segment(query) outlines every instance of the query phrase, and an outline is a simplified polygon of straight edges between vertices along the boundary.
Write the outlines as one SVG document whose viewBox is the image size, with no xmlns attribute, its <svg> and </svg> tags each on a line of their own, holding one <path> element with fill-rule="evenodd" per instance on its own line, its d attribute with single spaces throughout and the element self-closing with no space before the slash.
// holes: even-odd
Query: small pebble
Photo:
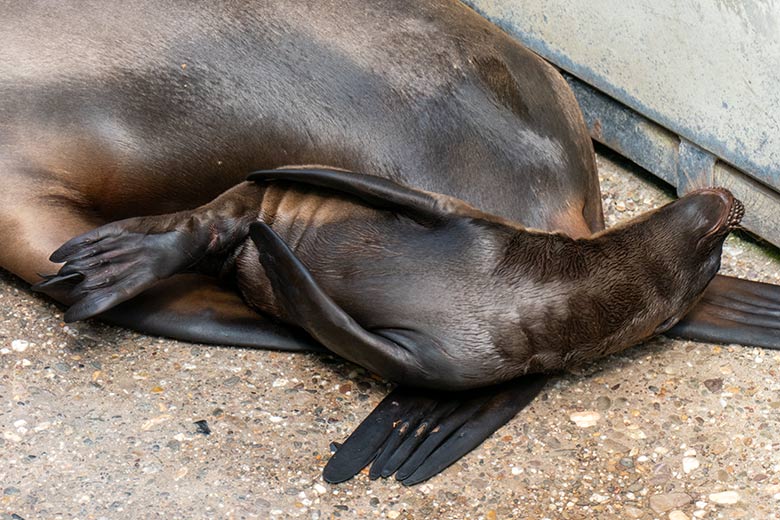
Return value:
<svg viewBox="0 0 780 520">
<path fill-rule="evenodd" d="M 709 495 L 709 500 L 717 504 L 726 505 L 735 504 L 739 502 L 741 498 L 737 491 L 723 491 L 725 492 L 713 493 Z"/>
<path fill-rule="evenodd" d="M 683 511 L 677 510 L 675 510 L 670 512 L 668 516 L 669 520 L 689 520 L 689 518 Z"/>
<path fill-rule="evenodd" d="M 582 412 L 575 412 L 570 415 L 570 420 L 574 422 L 578 427 L 585 428 L 595 426 L 601 418 L 601 416 L 598 412 L 594 411 L 586 411 Z"/>
<path fill-rule="evenodd" d="M 392 511 L 388 511 L 387 516 L 387 517 L 391 519 L 395 519 L 399 517 L 400 516 L 400 512 L 390 510 Z"/>
<path fill-rule="evenodd" d="M 684 473 L 688 474 L 700 467 L 700 461 L 694 457 L 684 457 L 682 460 L 682 464 Z"/>
<path fill-rule="evenodd" d="M 196 425 L 196 433 L 202 434 L 204 435 L 208 435 L 212 432 L 206 420 L 199 420 L 192 423 Z"/>
<path fill-rule="evenodd" d="M 673 493 L 654 495 L 650 497 L 649 502 L 650 508 L 657 513 L 661 513 L 679 508 L 692 502 L 692 498 L 688 495 L 684 493 L 677 492 Z"/>
<path fill-rule="evenodd" d="M 36 425 L 33 429 L 36 432 L 38 432 L 46 430 L 51 426 L 51 422 L 45 421 Z"/>
<path fill-rule="evenodd" d="M 719 378 L 713 378 L 715 379 L 710 379 L 703 381 L 704 386 L 712 393 L 718 393 L 722 390 L 723 384 L 723 379 Z"/>
<path fill-rule="evenodd" d="M 644 431 L 635 427 L 628 427 L 625 432 L 625 435 L 629 438 L 636 440 L 642 440 L 648 438 Z"/>
<path fill-rule="evenodd" d="M 223 382 L 223 385 L 228 386 L 233 386 L 240 382 L 240 378 L 237 376 L 231 376 Z"/>
<path fill-rule="evenodd" d="M 141 425 L 141 431 L 148 431 L 154 427 L 170 419 L 171 419 L 171 415 L 167 414 L 164 414 L 157 416 L 148 420 Z"/>
<path fill-rule="evenodd" d="M 28 349 L 29 343 L 29 342 L 25 340 L 19 339 L 17 339 L 12 341 L 11 346 L 14 351 L 19 352 L 23 352 Z"/>
<path fill-rule="evenodd" d="M 3 438 L 10 441 L 15 442 L 19 442 L 23 439 L 20 436 L 12 432 L 8 431 L 7 431 L 3 433 Z"/>
</svg>

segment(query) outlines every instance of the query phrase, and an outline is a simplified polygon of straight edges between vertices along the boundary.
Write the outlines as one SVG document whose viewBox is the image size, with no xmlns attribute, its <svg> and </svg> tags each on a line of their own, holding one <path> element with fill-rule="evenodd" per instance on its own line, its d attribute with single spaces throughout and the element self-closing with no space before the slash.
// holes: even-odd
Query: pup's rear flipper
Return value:
<svg viewBox="0 0 780 520">
<path fill-rule="evenodd" d="M 700 302 L 674 327 L 666 333 L 672 336 L 695 340 L 722 343 L 731 343 L 775 349 L 780 349 L 780 286 L 717 275 L 707 288 Z"/>
<path fill-rule="evenodd" d="M 0 250 L 0 265 L 33 284 L 34 288 L 71 307 L 65 317 L 67 322 L 99 315 L 102 320 L 144 333 L 164 336 L 187 341 L 291 351 L 324 351 L 322 347 L 301 329 L 276 322 L 248 307 L 234 288 L 222 284 L 214 277 L 197 274 L 177 274 L 205 253 L 197 248 L 204 240 L 207 246 L 215 238 L 208 232 L 222 225 L 233 232 L 220 234 L 227 250 L 233 241 L 244 241 L 245 232 L 238 221 L 246 213 L 240 203 L 255 207 L 255 198 L 263 195 L 248 183 L 227 191 L 214 203 L 189 212 L 136 218 L 107 223 L 96 217 L 97 209 L 62 203 L 52 204 L 47 197 L 31 196 L 28 190 L 14 191 L 28 178 L 23 174 L 14 182 L 0 175 L 0 230 L 12 229 L 4 238 L 13 240 Z M 175 225 L 182 222 L 201 222 L 205 233 L 190 225 L 181 233 Z M 47 187 L 57 190 L 53 180 Z"/>
<path fill-rule="evenodd" d="M 550 376 L 537 374 L 519 378 L 496 386 L 470 391 L 446 393 L 400 387 L 387 396 L 350 436 L 333 456 L 324 469 L 323 476 L 326 481 L 336 483 L 350 479 L 374 460 L 369 474 L 371 478 L 386 477 L 394 474 L 404 485 L 414 485 L 435 476 L 475 448 L 529 404 L 542 389 Z"/>
</svg>

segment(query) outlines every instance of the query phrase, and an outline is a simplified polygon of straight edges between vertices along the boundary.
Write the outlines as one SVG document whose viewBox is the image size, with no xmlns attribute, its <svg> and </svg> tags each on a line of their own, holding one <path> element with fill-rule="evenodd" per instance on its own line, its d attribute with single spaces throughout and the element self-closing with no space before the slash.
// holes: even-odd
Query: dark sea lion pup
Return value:
<svg viewBox="0 0 780 520">
<path fill-rule="evenodd" d="M 65 315 L 68 320 L 89 318 L 134 296 L 161 279 L 186 271 L 196 272 L 234 277 L 249 305 L 287 324 L 300 326 L 327 349 L 386 378 L 411 386 L 455 392 L 498 384 L 529 374 L 555 372 L 626 348 L 671 328 L 698 300 L 719 268 L 722 242 L 743 216 L 743 207 L 726 189 L 703 189 L 627 223 L 587 238 L 574 239 L 562 234 L 536 231 L 478 210 L 455 198 L 414 189 L 377 177 L 326 169 L 286 169 L 258 172 L 211 203 L 194 211 L 117 221 L 70 240 L 52 255 L 52 261 L 65 263 L 57 275 L 36 286 L 39 290 L 59 289 L 63 299 L 74 303 Z M 398 454 L 391 465 L 405 461 Z M 410 473 L 410 483 L 422 476 Z"/>
<path fill-rule="evenodd" d="M 249 179 L 264 185 L 242 184 L 201 209 L 169 215 L 135 218 L 110 224 L 70 240 L 51 256 L 53 261 L 65 263 L 57 275 L 36 286 L 41 291 L 79 280 L 64 298 L 73 303 L 65 319 L 88 319 L 141 292 L 159 280 L 189 270 L 210 275 L 216 262 L 223 276 L 232 275 L 250 306 L 285 323 L 300 326 L 326 348 L 389 379 L 440 390 L 464 390 L 498 383 L 530 373 L 556 371 L 627 348 L 672 327 L 699 298 L 718 270 L 723 239 L 742 217 L 742 205 L 725 189 L 703 189 L 628 223 L 588 238 L 574 239 L 562 234 L 536 231 L 480 211 L 452 197 L 424 192 L 371 176 L 326 169 L 288 169 L 254 173 Z M 277 202 L 290 195 L 305 197 L 292 214 Z M 312 189 L 331 199 L 322 202 L 311 196 Z"/>
</svg>

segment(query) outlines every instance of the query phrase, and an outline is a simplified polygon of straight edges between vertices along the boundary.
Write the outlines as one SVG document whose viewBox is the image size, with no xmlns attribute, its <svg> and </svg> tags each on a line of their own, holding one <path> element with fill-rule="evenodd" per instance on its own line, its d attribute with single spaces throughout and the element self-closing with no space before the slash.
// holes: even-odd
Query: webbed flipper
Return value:
<svg viewBox="0 0 780 520">
<path fill-rule="evenodd" d="M 780 286 L 717 275 L 706 289 L 702 298 L 692 310 L 677 324 L 666 333 L 672 336 L 694 340 L 721 343 L 731 343 L 775 349 L 780 349 Z"/>
<path fill-rule="evenodd" d="M 417 484 L 435 476 L 475 448 L 529 404 L 541 391 L 550 376 L 541 373 L 522 377 L 499 385 L 476 390 L 456 392 L 438 392 L 400 387 L 387 396 L 338 449 L 323 471 L 325 481 L 334 483 L 348 480 L 373 460 L 370 477 L 386 477 L 392 474 L 405 485 Z"/>
<path fill-rule="evenodd" d="M 272 228 L 265 223 L 257 222 L 250 226 L 249 233 L 258 250 L 260 261 L 272 286 L 275 296 L 290 320 L 300 326 L 331 351 L 374 372 L 395 380 L 401 380 L 411 375 L 415 364 L 409 351 L 402 346 L 389 339 L 365 329 L 356 322 L 323 291 L 307 269 Z"/>
<path fill-rule="evenodd" d="M 341 170 L 322 168 L 282 168 L 271 170 L 264 170 L 253 172 L 247 177 L 247 181 L 258 182 L 285 181 L 321 187 L 351 195 L 376 208 L 402 213 L 423 224 L 437 224 L 458 216 L 487 216 L 459 199 L 440 194 L 428 192 L 400 184 L 384 178 Z"/>
<path fill-rule="evenodd" d="M 67 321 L 98 315 L 102 320 L 148 334 L 159 335 L 187 341 L 293 351 L 324 351 L 322 347 L 301 329 L 279 323 L 247 306 L 235 288 L 225 286 L 214 277 L 198 274 L 176 274 L 196 262 L 204 252 L 204 246 L 217 245 L 229 250 L 232 242 L 245 240 L 248 224 L 243 221 L 256 218 L 248 208 L 257 207 L 262 192 L 253 183 L 244 183 L 224 194 L 210 204 L 193 211 L 105 223 L 77 206 L 41 204 L 39 199 L 33 199 L 24 204 L 24 194 L 2 193 L 3 197 L 16 198 L 15 203 L 24 209 L 20 215 L 35 214 L 41 222 L 55 222 L 59 225 L 35 225 L 35 221 L 0 212 L 0 224 L 19 228 L 23 235 L 16 245 L 0 252 L 0 265 L 34 284 L 34 288 L 65 305 L 74 305 L 66 314 Z M 210 232 L 219 231 L 218 241 Z"/>
<path fill-rule="evenodd" d="M 55 275 L 45 276 L 44 280 L 34 285 L 33 290 L 58 295 L 58 299 L 72 305 L 65 313 L 65 321 L 70 322 L 82 320 L 98 315 L 142 293 L 162 280 L 180 272 L 201 259 L 193 256 L 196 236 L 173 230 L 153 233 L 146 230 L 144 222 L 166 217 L 141 217 L 106 224 L 71 239 L 54 251 L 49 258 L 51 262 L 64 264 Z"/>
</svg>

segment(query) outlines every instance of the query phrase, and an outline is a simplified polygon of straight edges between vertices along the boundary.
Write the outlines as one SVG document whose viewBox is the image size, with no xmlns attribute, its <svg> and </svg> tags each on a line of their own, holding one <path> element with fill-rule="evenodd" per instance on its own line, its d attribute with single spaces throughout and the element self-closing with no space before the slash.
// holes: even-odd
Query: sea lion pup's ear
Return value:
<svg viewBox="0 0 780 520">
<path fill-rule="evenodd" d="M 286 181 L 322 187 L 351 195 L 376 208 L 402 213 L 423 224 L 438 224 L 452 217 L 463 216 L 492 218 L 460 200 L 453 197 L 412 188 L 380 177 L 341 170 L 322 168 L 285 168 L 281 169 L 253 171 L 247 178 L 248 181 L 257 182 Z"/>
<path fill-rule="evenodd" d="M 358 324 L 321 289 L 308 270 L 278 235 L 266 223 L 258 222 L 250 225 L 249 234 L 257 247 L 261 264 L 272 286 L 274 295 L 289 319 L 302 328 L 323 345 L 340 356 L 384 376 L 402 380 L 407 377 L 421 377 L 411 369 L 416 365 L 413 355 L 402 346 L 382 336 L 369 332 Z"/>
</svg>

